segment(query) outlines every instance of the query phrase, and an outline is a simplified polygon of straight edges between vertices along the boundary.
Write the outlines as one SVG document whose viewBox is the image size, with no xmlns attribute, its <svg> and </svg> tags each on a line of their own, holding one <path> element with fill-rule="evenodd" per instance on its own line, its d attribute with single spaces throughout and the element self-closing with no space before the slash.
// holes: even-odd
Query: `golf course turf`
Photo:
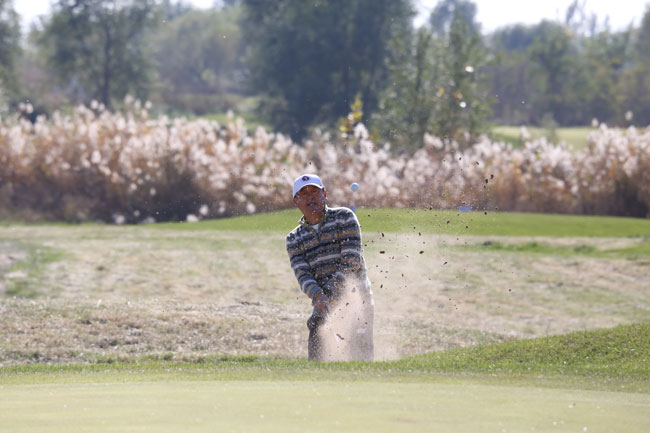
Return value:
<svg viewBox="0 0 650 433">
<path fill-rule="evenodd" d="M 32 347 L 33 357 L 0 340 L 0 432 L 209 432 L 364 432 L 650 432 L 650 316 L 643 302 L 635 313 L 618 320 L 625 325 L 532 338 L 500 340 L 369 363 L 309 363 L 301 358 L 279 355 L 179 354 L 155 347 L 148 354 L 95 356 L 90 350 L 83 362 L 59 361 Z M 357 211 L 366 238 L 377 242 L 367 247 L 375 261 L 388 258 L 378 252 L 380 239 L 401 240 L 388 235 L 440 234 L 458 242 L 439 247 L 460 254 L 484 255 L 496 258 L 509 255 L 593 261 L 597 265 L 612 260 L 641 269 L 650 269 L 650 220 L 553 215 L 413 210 L 361 209 Z M 47 294 L 41 286 L 51 265 L 79 259 L 54 241 L 26 240 L 4 228 L 6 249 L 18 245 L 22 259 L 4 271 L 27 276 L 8 286 L 15 294 L 0 299 L 0 309 L 38 307 L 61 323 L 65 315 L 81 314 L 70 323 L 91 327 L 113 322 L 100 310 L 110 303 L 91 301 L 98 314 L 81 305 L 76 309 L 48 312 Z M 80 240 L 88 239 L 98 245 L 122 231 L 133 245 L 136 238 L 156 239 L 156 232 L 203 231 L 246 232 L 249 237 L 281 236 L 294 226 L 298 216 L 294 210 L 189 224 L 159 224 L 143 227 L 67 226 L 57 224 L 50 226 L 62 239 L 69 227 Z M 188 240 L 202 248 L 199 237 L 157 239 L 168 249 Z M 211 243 L 230 252 L 243 247 L 229 236 Z M 141 332 L 140 312 L 123 325 L 127 330 Z M 584 295 L 590 304 L 607 294 L 602 291 Z M 37 332 L 42 325 L 36 323 L 22 332 Z M 48 225 L 36 225 L 41 234 L 48 232 Z M 572 287 L 552 286 L 557 293 Z M 108 264 L 93 265 L 99 273 Z M 508 298 L 493 296 L 495 304 Z M 585 239 L 604 238 L 595 244 Z M 532 297 L 533 291 L 518 290 Z"/>
</svg>

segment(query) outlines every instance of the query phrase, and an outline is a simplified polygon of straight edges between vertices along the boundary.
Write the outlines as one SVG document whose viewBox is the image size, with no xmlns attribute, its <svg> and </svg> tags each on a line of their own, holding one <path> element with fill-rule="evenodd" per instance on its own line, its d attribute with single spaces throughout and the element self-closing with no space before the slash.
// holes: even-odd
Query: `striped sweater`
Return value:
<svg viewBox="0 0 650 433">
<path fill-rule="evenodd" d="M 312 299 L 321 291 L 329 297 L 336 299 L 339 295 L 343 282 L 349 278 L 354 277 L 362 293 L 367 295 L 371 294 L 361 243 L 361 235 L 360 226 L 355 214 L 350 209 L 342 207 L 336 208 L 326 207 L 325 215 L 317 230 L 311 227 L 302 216 L 298 226 L 286 236 L 286 246 L 292 268 L 302 291 Z"/>
</svg>

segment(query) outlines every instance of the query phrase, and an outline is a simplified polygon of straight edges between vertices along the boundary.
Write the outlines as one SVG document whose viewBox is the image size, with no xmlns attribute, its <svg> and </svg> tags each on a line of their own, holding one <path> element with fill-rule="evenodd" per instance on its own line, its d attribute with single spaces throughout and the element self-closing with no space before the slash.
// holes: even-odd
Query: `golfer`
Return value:
<svg viewBox="0 0 650 433">
<path fill-rule="evenodd" d="M 334 345 L 344 360 L 372 361 L 374 356 L 373 337 L 373 326 L 374 304 L 362 250 L 360 226 L 355 214 L 346 207 L 329 208 L 326 200 L 327 192 L 319 176 L 312 174 L 304 174 L 296 179 L 293 185 L 293 202 L 303 215 L 298 226 L 286 236 L 286 246 L 291 265 L 301 289 L 312 301 L 313 311 L 307 322 L 309 331 L 308 346 L 308 359 L 315 361 L 325 361 L 330 354 L 325 352 Z M 325 331 L 324 327 L 334 328 L 329 322 L 333 312 L 342 319 L 336 323 L 337 328 Z M 356 299 L 358 308 L 350 308 L 350 299 Z"/>
</svg>

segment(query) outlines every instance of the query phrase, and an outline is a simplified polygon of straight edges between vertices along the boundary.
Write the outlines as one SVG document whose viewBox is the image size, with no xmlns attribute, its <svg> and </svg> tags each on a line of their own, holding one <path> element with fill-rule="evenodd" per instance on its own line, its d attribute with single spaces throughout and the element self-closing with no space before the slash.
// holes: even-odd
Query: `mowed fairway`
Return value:
<svg viewBox="0 0 650 433">
<path fill-rule="evenodd" d="M 650 426 L 650 395 L 615 392 L 547 389 L 530 386 L 505 386 L 461 380 L 409 382 L 375 380 L 270 380 L 213 380 L 133 382 L 77 383 L 72 376 L 67 382 L 54 384 L 0 386 L 0 432 L 30 432 L 47 433 L 112 431 L 117 432 L 373 432 L 442 432 L 645 432 Z"/>
<path fill-rule="evenodd" d="M 307 364 L 305 319 L 310 311 L 309 301 L 299 293 L 284 250 L 284 235 L 296 224 L 297 212 L 291 211 L 199 223 L 126 226 L 0 224 L 0 432 L 294 432 L 650 432 L 650 220 L 472 212 L 360 209 L 357 213 L 363 227 L 365 253 L 376 301 L 376 339 L 378 363 Z"/>
</svg>

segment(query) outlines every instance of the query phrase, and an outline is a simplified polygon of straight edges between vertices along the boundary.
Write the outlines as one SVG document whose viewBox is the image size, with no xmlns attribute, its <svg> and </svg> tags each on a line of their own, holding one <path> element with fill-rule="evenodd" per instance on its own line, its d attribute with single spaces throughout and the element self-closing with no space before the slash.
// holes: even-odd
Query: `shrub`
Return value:
<svg viewBox="0 0 650 433">
<path fill-rule="evenodd" d="M 147 106 L 128 98 L 125 111 L 112 113 L 95 103 L 88 107 L 80 106 L 68 114 L 54 113 L 50 120 L 40 116 L 32 124 L 19 113 L 0 120 L 0 205 L 5 213 L 31 218 L 73 221 L 97 220 L 121 223 L 222 217 L 291 207 L 291 181 L 304 172 L 317 172 L 325 179 L 331 203 L 371 207 L 420 207 L 453 208 L 464 205 L 478 209 L 647 216 L 650 208 L 650 131 L 603 129 L 590 137 L 587 149 L 574 154 L 561 144 L 552 144 L 543 139 L 526 142 L 520 150 L 484 137 L 472 147 L 461 151 L 458 145 L 427 135 L 423 147 L 412 155 L 392 153 L 389 144 L 378 145 L 370 140 L 364 125 L 358 124 L 345 142 L 333 138 L 327 133 L 317 132 L 301 146 L 284 136 L 259 128 L 249 136 L 242 120 L 231 117 L 225 126 L 209 120 L 150 118 Z M 358 182 L 362 188 L 354 194 L 348 185 Z"/>
</svg>

